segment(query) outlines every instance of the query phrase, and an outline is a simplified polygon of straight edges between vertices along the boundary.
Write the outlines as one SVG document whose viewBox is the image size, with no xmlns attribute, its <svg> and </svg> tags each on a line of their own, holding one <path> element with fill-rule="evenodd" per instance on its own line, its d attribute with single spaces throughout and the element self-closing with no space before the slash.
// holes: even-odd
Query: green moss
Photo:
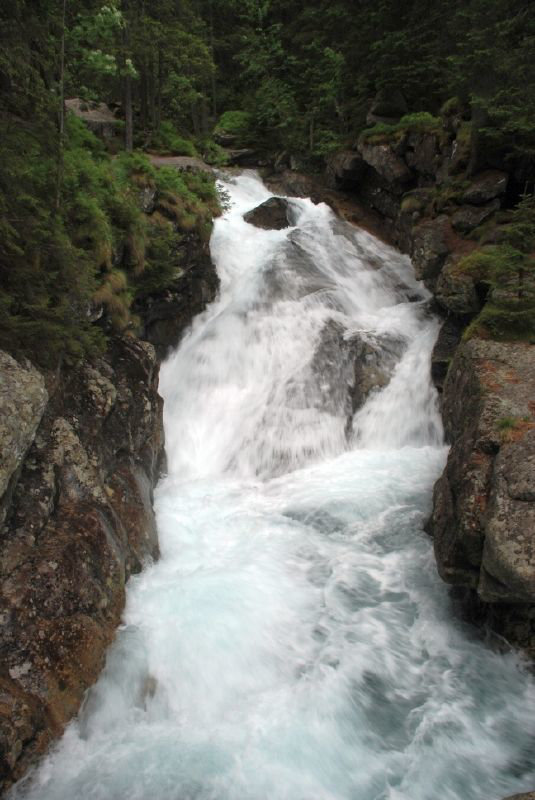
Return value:
<svg viewBox="0 0 535 800">
<path fill-rule="evenodd" d="M 225 166 L 228 162 L 228 156 L 225 150 L 219 145 L 211 139 L 205 139 L 200 140 L 197 146 L 205 162 L 213 166 L 220 167 Z"/>
<path fill-rule="evenodd" d="M 194 144 L 191 139 L 186 138 L 180 135 L 171 122 L 162 122 L 158 130 L 152 134 L 149 145 L 150 149 L 165 155 L 179 155 L 193 157 L 198 155 Z"/>
<path fill-rule="evenodd" d="M 395 139 L 409 132 L 418 132 L 437 133 L 442 131 L 441 120 L 427 112 L 417 112 L 410 114 L 404 115 L 398 123 L 389 124 L 385 123 L 377 123 L 372 127 L 362 131 L 361 136 L 364 140 L 372 142 L 388 139 Z"/>
<path fill-rule="evenodd" d="M 518 422 L 518 418 L 507 416 L 509 417 L 503 417 L 497 420 L 496 427 L 501 431 L 505 431 L 513 429 L 517 426 Z"/>
</svg>

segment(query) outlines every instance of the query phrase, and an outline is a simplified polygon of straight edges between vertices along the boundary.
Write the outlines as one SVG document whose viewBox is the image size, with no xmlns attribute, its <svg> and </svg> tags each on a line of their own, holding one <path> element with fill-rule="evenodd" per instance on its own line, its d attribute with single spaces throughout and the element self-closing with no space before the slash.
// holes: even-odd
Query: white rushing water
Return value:
<svg viewBox="0 0 535 800">
<path fill-rule="evenodd" d="M 340 222 L 326 206 L 292 199 L 295 227 L 269 232 L 246 224 L 241 215 L 271 195 L 254 174 L 248 173 L 225 183 L 233 205 L 215 225 L 211 247 L 221 280 L 221 296 L 201 317 L 161 371 L 169 471 L 157 488 L 156 503 L 162 558 L 130 581 L 123 626 L 109 654 L 106 668 L 81 713 L 40 769 L 17 787 L 13 797 L 48 800 L 493 800 L 533 786 L 534 686 L 514 656 L 491 652 L 456 618 L 435 569 L 431 544 L 421 528 L 430 508 L 431 490 L 446 458 L 434 391 L 429 382 L 429 356 L 438 329 L 426 306 L 427 293 L 415 282 L 409 261 L 368 234 Z M 396 362 L 389 384 L 371 396 L 348 427 L 348 348 L 356 341 L 381 342 Z"/>
</svg>

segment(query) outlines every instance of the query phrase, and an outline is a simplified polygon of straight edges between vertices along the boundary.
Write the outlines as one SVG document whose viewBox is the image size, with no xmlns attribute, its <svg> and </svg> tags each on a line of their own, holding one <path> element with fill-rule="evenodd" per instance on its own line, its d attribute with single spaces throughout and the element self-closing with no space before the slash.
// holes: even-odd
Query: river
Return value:
<svg viewBox="0 0 535 800">
<path fill-rule="evenodd" d="M 515 655 L 494 652 L 454 614 L 447 588 L 436 575 L 431 542 L 422 529 L 430 510 L 433 483 L 441 473 L 447 454 L 429 365 L 438 322 L 429 312 L 428 293 L 415 280 L 409 260 L 368 234 L 338 220 L 330 209 L 303 199 L 291 201 L 294 226 L 280 231 L 264 231 L 244 222 L 242 214 L 271 196 L 254 172 L 222 180 L 231 206 L 215 225 L 210 247 L 221 281 L 220 297 L 197 319 L 179 347 L 162 365 L 160 389 L 163 396 L 168 471 L 157 487 L 155 502 L 162 558 L 130 580 L 124 620 L 99 681 L 89 693 L 81 713 L 39 768 L 15 788 L 11 797 L 39 800 L 494 800 L 534 786 L 535 685 Z M 351 343 L 358 341 L 386 348 L 391 378 L 386 386 L 371 393 L 351 422 Z"/>
</svg>

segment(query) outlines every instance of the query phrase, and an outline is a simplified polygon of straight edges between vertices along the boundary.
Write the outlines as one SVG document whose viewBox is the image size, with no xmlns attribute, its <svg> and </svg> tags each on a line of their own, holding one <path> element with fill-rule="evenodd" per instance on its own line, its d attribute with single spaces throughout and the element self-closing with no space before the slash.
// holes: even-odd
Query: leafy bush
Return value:
<svg viewBox="0 0 535 800">
<path fill-rule="evenodd" d="M 163 154 L 188 156 L 193 157 L 198 156 L 195 147 L 192 141 L 181 136 L 170 122 L 162 122 L 158 130 L 151 136 L 150 145 L 151 148 Z"/>
<path fill-rule="evenodd" d="M 362 130 L 361 137 L 366 140 L 378 140 L 397 136 L 411 131 L 420 132 L 439 132 L 441 129 L 441 123 L 440 119 L 427 112 L 417 112 L 409 114 L 403 116 L 399 122 L 390 124 L 386 123 L 376 123 L 373 127 Z"/>
<path fill-rule="evenodd" d="M 222 114 L 214 130 L 214 134 L 234 136 L 238 144 L 245 144 L 249 143 L 252 135 L 253 125 L 253 117 L 249 112 L 238 110 L 233 111 L 227 111 Z"/>
</svg>

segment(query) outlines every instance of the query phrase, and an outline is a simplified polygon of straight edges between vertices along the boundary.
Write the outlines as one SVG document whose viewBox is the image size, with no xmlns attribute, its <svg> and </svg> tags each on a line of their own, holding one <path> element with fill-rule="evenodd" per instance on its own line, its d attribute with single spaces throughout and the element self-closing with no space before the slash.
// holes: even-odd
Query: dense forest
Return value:
<svg viewBox="0 0 535 800">
<path fill-rule="evenodd" d="M 505 167 L 515 175 L 516 195 L 510 199 L 510 225 L 502 244 L 472 261 L 500 281 L 513 265 L 518 281 L 518 299 L 526 302 L 535 240 L 534 182 L 535 162 L 535 4 L 529 0 L 409 0 L 286 2 L 275 0 L 108 0 L 17 0 L 0 8 L 0 118 L 2 149 L 0 175 L 0 346 L 43 362 L 62 356 L 73 359 L 104 346 L 107 329 L 136 330 L 135 297 L 165 286 L 179 267 L 176 256 L 179 238 L 193 229 L 206 239 L 218 204 L 211 176 L 154 168 L 145 153 L 197 156 L 214 165 L 225 164 L 225 135 L 242 147 L 253 147 L 272 159 L 291 154 L 303 169 L 320 171 L 331 152 L 353 146 L 360 136 L 385 136 L 400 126 L 439 128 L 452 113 L 460 119 L 470 155 L 466 173 L 487 166 Z M 118 120 L 105 144 L 68 110 L 71 97 L 88 110 L 105 103 Z M 148 221 L 139 204 L 140 191 L 155 187 L 160 191 L 160 212 Z M 372 103 L 378 117 L 402 116 L 397 124 L 369 121 Z M 106 324 L 94 325 L 94 305 L 104 306 Z"/>
</svg>

